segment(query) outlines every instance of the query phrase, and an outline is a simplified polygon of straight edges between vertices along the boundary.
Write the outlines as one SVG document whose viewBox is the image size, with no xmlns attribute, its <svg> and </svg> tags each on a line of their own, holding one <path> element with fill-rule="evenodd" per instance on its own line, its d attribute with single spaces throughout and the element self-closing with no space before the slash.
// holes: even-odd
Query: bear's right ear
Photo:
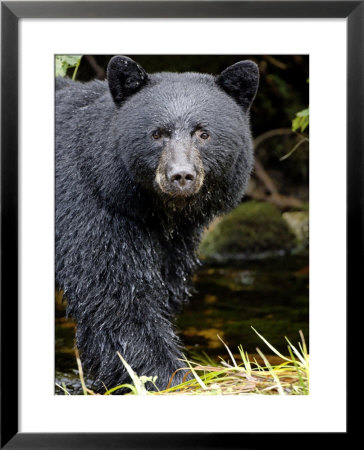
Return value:
<svg viewBox="0 0 364 450">
<path fill-rule="evenodd" d="M 217 83 L 227 93 L 235 99 L 238 104 L 242 107 L 245 112 L 248 111 L 255 97 L 259 82 L 259 73 L 258 66 L 253 61 L 245 60 L 234 64 L 223 71 L 217 78 Z"/>
<path fill-rule="evenodd" d="M 116 105 L 121 106 L 122 102 L 142 88 L 146 83 L 148 79 L 148 76 L 142 67 L 137 64 L 136 62 L 129 58 L 124 56 L 114 56 L 109 62 L 107 69 L 107 75 L 110 92 Z"/>
</svg>

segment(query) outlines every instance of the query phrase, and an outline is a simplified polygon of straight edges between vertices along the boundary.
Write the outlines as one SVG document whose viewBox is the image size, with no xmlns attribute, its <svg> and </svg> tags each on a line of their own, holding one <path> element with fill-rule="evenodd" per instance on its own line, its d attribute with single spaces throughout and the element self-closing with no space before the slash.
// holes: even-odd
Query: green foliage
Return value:
<svg viewBox="0 0 364 450">
<path fill-rule="evenodd" d="M 65 77 L 69 68 L 74 68 L 72 79 L 74 80 L 82 57 L 82 55 L 56 55 L 55 58 L 55 73 L 56 77 L 58 76 Z"/>
<path fill-rule="evenodd" d="M 294 132 L 298 130 L 302 132 L 308 127 L 309 123 L 309 108 L 308 108 L 296 113 L 296 117 L 292 120 L 292 129 Z"/>
<path fill-rule="evenodd" d="M 282 78 L 281 79 L 281 74 L 270 74 L 266 75 L 266 80 L 269 84 L 271 88 L 271 91 L 277 95 L 279 97 L 284 100 L 289 100 L 292 96 L 292 89 L 290 85 Z"/>
</svg>

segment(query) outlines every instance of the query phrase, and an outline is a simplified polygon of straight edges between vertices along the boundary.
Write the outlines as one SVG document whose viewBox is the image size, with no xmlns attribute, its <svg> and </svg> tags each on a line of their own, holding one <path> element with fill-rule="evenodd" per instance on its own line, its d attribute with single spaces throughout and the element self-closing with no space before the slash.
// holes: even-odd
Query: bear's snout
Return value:
<svg viewBox="0 0 364 450">
<path fill-rule="evenodd" d="M 196 172 L 193 167 L 179 167 L 173 166 L 167 176 L 169 182 L 173 187 L 178 189 L 182 192 L 189 192 L 189 191 L 193 192 L 196 178 Z"/>
<path fill-rule="evenodd" d="M 198 150 L 190 146 L 176 145 L 168 145 L 162 152 L 156 174 L 155 180 L 161 191 L 175 197 L 187 197 L 197 193 L 200 189 L 203 183 L 204 173 L 202 162 Z"/>
</svg>

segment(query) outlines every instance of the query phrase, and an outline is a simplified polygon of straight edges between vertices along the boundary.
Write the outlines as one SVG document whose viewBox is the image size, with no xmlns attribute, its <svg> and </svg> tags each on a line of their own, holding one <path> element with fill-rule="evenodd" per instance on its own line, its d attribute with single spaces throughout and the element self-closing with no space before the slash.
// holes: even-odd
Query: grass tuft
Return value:
<svg viewBox="0 0 364 450">
<path fill-rule="evenodd" d="M 288 344 L 287 348 L 288 356 L 283 355 L 252 327 L 254 331 L 273 353 L 281 359 L 281 363 L 272 365 L 266 355 L 257 347 L 257 351 L 262 361 L 261 363 L 245 351 L 242 345 L 238 346 L 238 356 L 235 357 L 223 340 L 218 336 L 225 347 L 231 362 L 221 359 L 219 363 L 215 362 L 207 355 L 199 356 L 198 361 L 190 361 L 185 356 L 182 361 L 186 364 L 186 368 L 194 377 L 176 386 L 170 387 L 176 372 L 171 376 L 167 389 L 161 391 L 149 392 L 144 385 L 148 382 L 155 384 L 157 377 L 138 376 L 118 352 L 119 358 L 129 374 L 133 384 L 124 384 L 107 390 L 103 395 L 109 395 L 120 389 L 126 391 L 126 395 L 177 395 L 185 394 L 190 395 L 241 395 L 248 394 L 271 395 L 309 395 L 309 356 L 302 331 L 299 332 L 301 341 L 296 347 L 286 338 Z M 83 394 L 99 395 L 86 387 L 80 360 L 77 349 L 76 355 Z M 70 395 L 65 386 L 57 385 L 66 395 Z M 240 355 L 241 362 L 238 361 Z"/>
</svg>

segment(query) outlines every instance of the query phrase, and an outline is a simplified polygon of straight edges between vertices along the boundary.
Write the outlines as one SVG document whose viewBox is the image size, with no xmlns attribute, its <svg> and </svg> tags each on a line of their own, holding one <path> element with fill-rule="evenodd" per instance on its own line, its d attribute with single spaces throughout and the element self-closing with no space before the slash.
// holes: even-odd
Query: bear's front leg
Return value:
<svg viewBox="0 0 364 450">
<path fill-rule="evenodd" d="M 82 363 L 86 371 L 95 378 L 96 390 L 101 393 L 105 392 L 105 388 L 110 389 L 122 384 L 131 382 L 130 377 L 117 353 L 121 355 L 138 376 L 157 377 L 155 384 L 160 391 L 166 388 L 173 374 L 176 370 L 186 366 L 180 359 L 181 355 L 179 340 L 173 331 L 171 323 L 164 317 L 154 312 L 149 311 L 141 313 L 137 306 L 134 311 L 126 311 L 123 317 L 113 312 L 107 322 L 100 322 L 97 314 L 90 327 L 90 316 L 82 320 L 78 320 L 77 332 L 76 336 Z M 179 370 L 174 376 L 171 386 L 181 383 L 186 374 L 186 370 Z M 147 390 L 157 390 L 149 381 L 146 385 Z"/>
</svg>

